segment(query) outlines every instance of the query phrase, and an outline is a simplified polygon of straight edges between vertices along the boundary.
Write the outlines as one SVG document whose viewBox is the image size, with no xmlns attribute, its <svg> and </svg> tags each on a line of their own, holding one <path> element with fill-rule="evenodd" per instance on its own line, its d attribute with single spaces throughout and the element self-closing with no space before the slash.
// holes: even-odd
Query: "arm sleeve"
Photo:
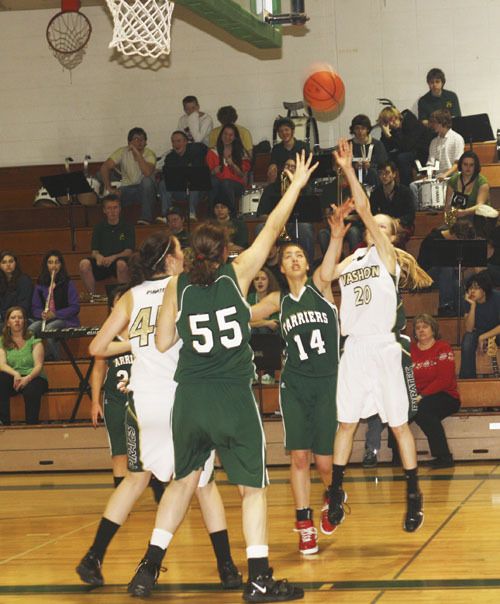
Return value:
<svg viewBox="0 0 500 604">
<path fill-rule="evenodd" d="M 208 166 L 211 171 L 215 169 L 219 164 L 219 159 L 218 154 L 213 151 L 215 150 L 209 149 L 206 156 L 206 162 Z"/>
<path fill-rule="evenodd" d="M 437 352 L 437 365 L 436 378 L 427 385 L 419 394 L 426 396 L 440 392 L 449 390 L 455 388 L 455 365 L 453 351 L 447 342 L 441 342 L 441 346 Z"/>
<path fill-rule="evenodd" d="M 461 117 L 461 110 L 458 97 L 455 92 L 454 95 L 453 103 L 452 112 L 453 117 Z"/>
<path fill-rule="evenodd" d="M 129 249 L 134 250 L 135 248 L 135 229 L 133 225 L 127 224 L 127 233 L 124 250 L 125 249 Z"/>
<path fill-rule="evenodd" d="M 211 118 L 207 114 L 203 115 L 204 119 L 202 119 L 198 112 L 194 112 L 187 117 L 187 123 L 191 134 L 195 142 L 202 142 L 209 134 L 213 127 L 213 123 Z"/>
<path fill-rule="evenodd" d="M 68 281 L 68 306 L 63 308 L 57 309 L 55 313 L 57 319 L 61 319 L 66 320 L 70 319 L 74 317 L 78 317 L 80 306 L 78 293 L 75 286 L 72 281 Z"/>
</svg>

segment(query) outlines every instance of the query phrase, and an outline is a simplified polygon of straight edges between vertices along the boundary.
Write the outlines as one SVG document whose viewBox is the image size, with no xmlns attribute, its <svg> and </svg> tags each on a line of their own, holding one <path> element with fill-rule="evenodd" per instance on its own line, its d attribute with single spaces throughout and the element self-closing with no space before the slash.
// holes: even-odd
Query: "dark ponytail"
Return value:
<svg viewBox="0 0 500 604">
<path fill-rule="evenodd" d="M 126 287 L 127 290 L 133 287 L 153 278 L 157 275 L 163 273 L 163 262 L 167 253 L 172 253 L 175 249 L 173 237 L 168 229 L 164 229 L 149 236 L 142 244 L 138 252 L 136 252 L 130 257 L 128 265 L 129 275 L 129 280 Z"/>
<path fill-rule="evenodd" d="M 217 269 L 225 260 L 225 252 L 229 242 L 227 229 L 218 225 L 211 223 L 201 223 L 193 232 L 191 238 L 191 246 L 193 250 L 193 265 L 189 274 L 191 283 L 202 285 L 210 285 L 214 281 Z"/>
</svg>

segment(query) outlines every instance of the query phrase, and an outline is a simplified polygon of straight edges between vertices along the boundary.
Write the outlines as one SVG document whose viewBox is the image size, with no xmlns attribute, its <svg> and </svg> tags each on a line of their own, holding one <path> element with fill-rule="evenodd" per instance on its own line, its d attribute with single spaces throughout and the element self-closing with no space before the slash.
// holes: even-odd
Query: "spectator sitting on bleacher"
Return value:
<svg viewBox="0 0 500 604">
<path fill-rule="evenodd" d="M 465 284 L 466 291 L 465 298 L 466 305 L 465 330 L 461 345 L 461 357 L 460 378 L 476 378 L 476 350 L 483 354 L 486 352 L 489 338 L 495 338 L 498 344 L 500 332 L 500 291 L 494 291 L 491 277 L 488 271 L 484 270 L 470 277 Z"/>
<path fill-rule="evenodd" d="M 296 169 L 296 160 L 295 155 L 286 160 L 280 173 L 280 178 L 265 187 L 259 202 L 257 213 L 259 217 L 267 219 L 267 217 L 277 205 L 289 183 L 289 180 L 284 171 L 289 171 L 292 175 Z M 310 266 L 312 266 L 314 261 L 314 233 L 313 224 L 306 222 L 300 222 L 296 223 L 292 216 L 289 223 L 285 226 L 288 236 L 295 240 L 296 236 L 296 227 L 298 230 L 298 242 L 305 250 L 307 254 Z M 256 228 L 256 235 L 261 231 L 264 225 L 259 223 Z"/>
<path fill-rule="evenodd" d="M 432 230 L 424 239 L 421 244 L 418 259 L 418 264 L 433 278 L 434 282 L 439 288 L 439 301 L 438 316 L 442 317 L 457 316 L 457 305 L 459 293 L 458 288 L 458 268 L 451 266 L 435 266 L 435 259 L 432 247 L 433 242 L 437 240 L 472 240 L 476 238 L 476 234 L 472 225 L 467 219 L 460 219 L 448 228 L 437 228 Z"/>
<path fill-rule="evenodd" d="M 197 97 L 189 95 L 182 99 L 184 114 L 178 119 L 178 129 L 184 132 L 190 142 L 202 143 L 207 146 L 209 145 L 208 139 L 213 126 L 213 121 L 210 115 L 201 111 Z"/>
<path fill-rule="evenodd" d="M 255 305 L 272 292 L 280 290 L 278 282 L 270 269 L 264 266 L 257 274 L 253 280 L 252 287 L 247 296 L 247 301 L 250 306 Z M 252 333 L 267 334 L 272 333 L 276 333 L 279 327 L 279 311 L 264 319 L 250 322 Z"/>
<path fill-rule="evenodd" d="M 166 215 L 167 221 L 167 225 L 171 232 L 179 241 L 181 248 L 183 249 L 189 246 L 190 242 L 190 237 L 189 233 L 185 228 L 185 220 L 183 212 L 174 206 L 168 210 Z"/>
<path fill-rule="evenodd" d="M 213 217 L 218 225 L 226 228 L 228 232 L 229 242 L 229 253 L 230 257 L 235 257 L 242 251 L 248 247 L 248 230 L 245 222 L 232 217 L 230 212 L 231 208 L 227 202 L 220 200 L 215 203 L 213 210 Z"/>
<path fill-rule="evenodd" d="M 207 147 L 201 143 L 189 143 L 187 135 L 183 131 L 177 130 L 172 133 L 171 138 L 172 150 L 166 155 L 162 169 L 163 177 L 159 184 L 159 189 L 161 201 L 161 216 L 157 217 L 156 222 L 166 223 L 166 215 L 167 211 L 177 201 L 189 198 L 189 205 L 190 219 L 196 220 L 196 211 L 200 200 L 201 192 L 194 190 L 189 190 L 189 197 L 186 191 L 181 191 L 167 190 L 168 176 L 172 171 L 174 175 L 179 169 L 185 169 L 193 167 L 200 167 L 205 165 L 205 159 L 207 151 Z"/>
<path fill-rule="evenodd" d="M 13 306 L 6 311 L 5 321 L 0 340 L 0 424 L 7 425 L 11 424 L 10 403 L 10 397 L 21 393 L 25 403 L 25 416 L 27 424 L 38 424 L 41 401 L 41 397 L 48 389 L 47 379 L 43 370 L 44 354 L 43 346 L 40 340 L 35 338 L 28 328 L 27 314 L 24 308 L 20 306 Z"/>
<path fill-rule="evenodd" d="M 414 162 L 417 158 L 423 165 L 427 162 L 429 145 L 432 136 L 426 127 L 421 124 L 413 113 L 406 109 L 402 113 L 395 107 L 386 107 L 380 113 L 377 121 L 382 131 L 381 140 L 385 147 L 390 159 L 394 161 L 398 169 L 400 182 L 407 187 L 413 179 Z"/>
<path fill-rule="evenodd" d="M 271 153 L 271 162 L 268 168 L 268 181 L 271 183 L 275 182 L 278 176 L 284 168 L 286 162 L 290 159 L 295 160 L 297 152 L 301 154 L 302 150 L 309 151 L 309 147 L 307 143 L 294 137 L 295 125 L 292 119 L 288 118 L 282 118 L 277 121 L 277 132 L 281 141 L 273 146 Z"/>
<path fill-rule="evenodd" d="M 370 201 L 371 211 L 373 215 L 380 214 L 385 214 L 399 220 L 401 232 L 398 237 L 398 247 L 404 246 L 414 232 L 415 212 L 411 194 L 408 187 L 398 183 L 398 174 L 396 166 L 393 161 L 386 161 L 379 165 L 379 177 L 381 183 L 372 192 L 370 196 Z"/>
<path fill-rule="evenodd" d="M 33 294 L 32 305 L 32 317 L 37 320 L 29 327 L 36 337 L 40 337 L 44 319 L 48 329 L 55 329 L 69 327 L 75 327 L 80 325 L 79 314 L 80 308 L 78 292 L 74 284 L 69 278 L 62 253 L 58 250 L 50 250 L 45 255 L 43 259 L 39 278 Z M 46 352 L 45 359 L 55 361 L 60 360 L 60 354 L 59 347 L 54 339 L 45 339 Z M 54 274 L 53 285 L 51 289 L 52 274 Z"/>
<path fill-rule="evenodd" d="M 369 117 L 363 114 L 359 114 L 353 118 L 350 127 L 350 133 L 354 135 L 351 140 L 353 149 L 353 158 L 356 158 L 354 165 L 359 180 L 365 185 L 369 187 L 376 187 L 380 182 L 377 173 L 382 163 L 387 161 L 387 153 L 384 146 L 381 141 L 372 137 L 370 133 L 372 129 Z"/>
<path fill-rule="evenodd" d="M 103 209 L 106 219 L 95 226 L 93 230 L 91 248 L 92 257 L 81 260 L 79 266 L 80 274 L 87 291 L 92 297 L 95 293 L 95 282 L 112 276 L 116 277 L 118 283 L 125 283 L 128 279 L 128 258 L 132 253 L 135 246 L 135 236 L 134 227 L 120 218 L 121 209 L 120 200 L 116 195 L 109 195 L 103 199 Z"/>
<path fill-rule="evenodd" d="M 146 147 L 147 141 L 147 134 L 142 128 L 134 127 L 129 132 L 127 137 L 128 145 L 119 148 L 102 164 L 100 172 L 104 185 L 107 194 L 112 193 L 120 196 L 123 207 L 139 202 L 141 206 L 141 214 L 137 224 L 150 224 L 152 221 L 157 192 L 155 179 L 156 155 L 152 150 Z M 120 188 L 118 189 L 112 186 L 112 172 L 116 169 L 120 175 Z"/>
<path fill-rule="evenodd" d="M 431 462 L 431 467 L 435 469 L 451 467 L 455 464 L 448 445 L 445 432 L 441 422 L 445 418 L 457 412 L 460 406 L 460 402 L 455 371 L 455 364 L 453 351 L 449 343 L 439 338 L 439 326 L 437 320 L 427 314 L 420 314 L 415 317 L 413 323 L 413 330 L 415 341 L 411 345 L 411 354 L 417 395 L 418 409 L 413 421 L 421 428 L 428 440 L 431 454 L 434 458 Z"/>
<path fill-rule="evenodd" d="M 31 278 L 27 275 L 22 273 L 17 257 L 11 251 L 2 251 L 0 254 L 0 330 L 2 329 L 7 309 L 13 306 L 21 306 L 29 317 L 31 311 L 33 284 Z"/>
<path fill-rule="evenodd" d="M 480 205 L 489 204 L 489 184 L 486 178 L 481 173 L 481 167 L 479 158 L 476 153 L 470 151 L 466 151 L 459 157 L 457 165 L 458 169 L 458 173 L 454 174 L 449 180 L 447 184 L 445 212 L 449 212 L 452 206 L 456 208 L 454 211 L 457 218 L 468 218 L 474 220 L 474 216 L 475 212 Z"/>
<path fill-rule="evenodd" d="M 246 176 L 251 166 L 248 156 L 243 146 L 237 127 L 231 123 L 222 128 L 217 139 L 216 147 L 209 149 L 206 158 L 206 162 L 212 174 L 212 189 L 209 196 L 211 207 L 216 203 L 223 200 L 227 203 L 233 216 L 237 213 L 239 200 L 245 189 L 246 183 Z"/>
<path fill-rule="evenodd" d="M 442 89 L 446 81 L 444 72 L 438 68 L 433 68 L 427 73 L 426 80 L 430 90 L 418 100 L 418 118 L 424 125 L 428 125 L 431 114 L 435 111 L 440 110 L 445 110 L 449 111 L 452 117 L 461 117 L 461 112 L 457 95 L 454 92 Z"/>
<path fill-rule="evenodd" d="M 222 129 L 225 125 L 232 124 L 236 125 L 238 129 L 242 143 L 250 159 L 252 156 L 253 146 L 253 142 L 251 134 L 249 130 L 239 124 L 236 124 L 238 117 L 236 110 L 233 106 L 224 106 L 219 108 L 217 114 L 217 118 L 221 125 L 212 129 L 209 136 L 209 147 L 216 147 L 217 139 Z"/>
</svg>

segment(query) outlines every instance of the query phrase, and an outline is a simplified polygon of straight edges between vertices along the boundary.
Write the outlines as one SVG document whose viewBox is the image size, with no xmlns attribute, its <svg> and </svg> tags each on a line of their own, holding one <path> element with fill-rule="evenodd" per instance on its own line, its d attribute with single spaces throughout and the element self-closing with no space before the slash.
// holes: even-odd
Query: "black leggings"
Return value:
<svg viewBox="0 0 500 604">
<path fill-rule="evenodd" d="M 457 412 L 460 407 L 460 401 L 445 392 L 440 392 L 423 397 L 419 403 L 417 414 L 411 419 L 409 423 L 414 422 L 421 428 L 428 440 L 431 453 L 433 457 L 447 457 L 450 453 L 445 432 L 441 422 L 445 418 Z M 388 441 L 388 445 L 393 451 L 397 451 L 397 444 L 391 430 L 389 430 Z"/>
<path fill-rule="evenodd" d="M 38 376 L 31 381 L 19 392 L 14 390 L 13 385 L 13 376 L 4 372 L 0 372 L 0 421 L 5 425 L 10 425 L 11 421 L 10 416 L 10 397 L 18 394 L 22 394 L 25 404 L 26 424 L 35 424 L 39 423 L 39 415 L 42 395 L 48 390 L 48 383 L 46 379 Z"/>
<path fill-rule="evenodd" d="M 457 412 L 460 406 L 460 401 L 445 392 L 439 392 L 428 396 L 424 396 L 419 403 L 417 413 L 413 419 L 422 430 L 428 439 L 431 453 L 434 457 L 444 457 L 450 455 L 450 452 L 442 422 L 443 419 Z"/>
</svg>

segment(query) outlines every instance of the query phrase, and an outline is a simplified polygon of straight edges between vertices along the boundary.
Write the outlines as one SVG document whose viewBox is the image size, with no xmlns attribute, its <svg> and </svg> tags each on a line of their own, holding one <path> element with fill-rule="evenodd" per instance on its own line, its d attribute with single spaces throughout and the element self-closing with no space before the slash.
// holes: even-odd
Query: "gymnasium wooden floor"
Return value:
<svg viewBox="0 0 500 604">
<path fill-rule="evenodd" d="M 331 602 L 342 604 L 451 602 L 455 603 L 500 603 L 500 466 L 495 463 L 463 463 L 450 470 L 432 471 L 423 467 L 420 472 L 426 513 L 424 526 L 415 534 L 405 534 L 402 529 L 405 487 L 399 470 L 382 466 L 374 470 L 350 469 L 345 483 L 352 512 L 333 536 L 320 538 L 321 553 L 303 560 L 297 550 L 297 535 L 292 532 L 293 508 L 287 469 L 271 469 L 272 484 L 269 490 L 269 515 L 271 558 L 277 576 L 287 576 L 306 588 L 305 603 Z M 109 473 L 0 475 L 0 603 L 113 604 L 131 601 L 124 589 L 144 551 L 154 520 L 155 505 L 148 489 L 110 547 L 104 565 L 105 587 L 93 591 L 81 585 L 74 571 L 75 566 L 90 544 L 98 521 L 111 490 Z M 233 603 L 242 601 L 240 593 L 222 592 L 217 585 L 214 559 L 197 505 L 193 504 L 188 516 L 172 545 L 166 560 L 168 572 L 160 576 L 160 583 L 151 601 Z M 236 489 L 225 482 L 225 475 L 219 470 L 217 477 L 226 506 L 234 557 L 241 569 L 245 570 L 239 501 Z M 315 477 L 313 496 L 317 518 L 320 505 L 321 486 Z"/>
</svg>

